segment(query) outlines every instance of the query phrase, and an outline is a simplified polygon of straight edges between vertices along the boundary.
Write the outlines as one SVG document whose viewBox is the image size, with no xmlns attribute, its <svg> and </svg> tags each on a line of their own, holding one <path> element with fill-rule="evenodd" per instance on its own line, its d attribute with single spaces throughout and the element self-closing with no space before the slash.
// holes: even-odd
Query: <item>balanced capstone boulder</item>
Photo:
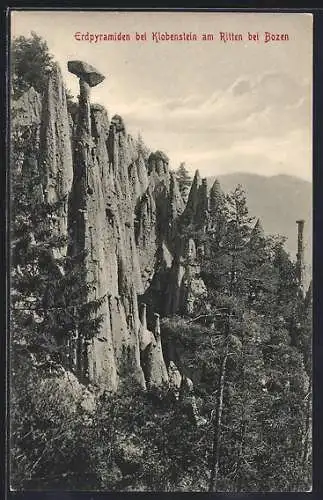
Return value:
<svg viewBox="0 0 323 500">
<path fill-rule="evenodd" d="M 106 77 L 103 75 L 92 66 L 90 64 L 77 60 L 74 61 L 68 61 L 68 71 L 76 75 L 80 80 L 84 81 L 91 87 L 95 86 L 102 82 Z"/>
</svg>

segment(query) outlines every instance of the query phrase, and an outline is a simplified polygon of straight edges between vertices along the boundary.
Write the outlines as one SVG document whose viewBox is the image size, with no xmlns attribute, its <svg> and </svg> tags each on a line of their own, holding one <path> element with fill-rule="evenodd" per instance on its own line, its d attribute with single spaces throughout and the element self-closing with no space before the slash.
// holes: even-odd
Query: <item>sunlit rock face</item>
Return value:
<svg viewBox="0 0 323 500">
<path fill-rule="evenodd" d="M 127 133 L 121 117 L 115 115 L 109 123 L 106 111 L 98 106 L 91 106 L 89 87 L 82 92 L 84 74 L 80 73 L 80 94 L 77 127 L 73 140 L 74 162 L 74 177 L 70 200 L 70 227 L 73 244 L 73 251 L 86 251 L 86 261 L 85 265 L 88 281 L 92 290 L 89 294 L 89 300 L 105 298 L 100 312 L 104 316 L 99 332 L 88 346 L 88 374 L 91 381 L 112 390 L 117 388 L 120 377 L 128 373 L 141 385 L 145 387 L 144 376 L 140 365 L 139 332 L 140 323 L 138 313 L 137 296 L 142 290 L 141 276 L 134 236 L 134 220 L 132 188 L 129 181 L 128 167 L 137 160 L 132 142 Z"/>
<path fill-rule="evenodd" d="M 169 172 L 168 159 L 162 152 L 153 153 L 146 161 L 133 138 L 128 134 L 122 117 L 115 115 L 109 120 L 107 112 L 102 106 L 91 103 L 90 89 L 92 85 L 101 83 L 102 79 L 98 71 L 98 78 L 94 77 L 96 70 L 78 62 L 77 69 L 72 65 L 73 72 L 80 79 L 80 93 L 78 107 L 73 119 L 74 125 L 71 144 L 73 155 L 73 182 L 69 196 L 69 232 L 72 241 L 71 252 L 87 251 L 85 265 L 88 282 L 92 286 L 87 300 L 105 298 L 101 310 L 103 321 L 99 332 L 88 345 L 88 376 L 90 381 L 112 390 L 116 389 L 121 378 L 131 376 L 144 388 L 167 384 L 168 376 L 162 352 L 160 332 L 158 338 L 143 325 L 139 318 L 138 305 L 138 296 L 142 296 L 149 285 L 149 277 L 154 273 L 157 249 L 162 242 L 170 237 L 168 215 L 171 211 L 175 220 L 177 211 L 183 210 L 182 204 L 176 208 L 178 190 Z M 143 350 L 146 351 L 147 361 L 144 374 L 141 364 Z M 145 345 L 146 334 L 150 335 L 150 341 Z"/>
<path fill-rule="evenodd" d="M 145 155 L 138 142 L 129 135 L 122 117 L 116 114 L 111 119 L 103 106 L 91 102 L 91 87 L 104 83 L 104 75 L 83 61 L 71 61 L 67 67 L 80 80 L 79 102 L 67 107 L 65 88 L 59 68 L 55 67 L 49 76 L 47 88 L 42 97 L 32 88 L 15 103 L 13 120 L 25 129 L 30 128 L 28 143 L 23 154 L 22 164 L 35 174 L 35 191 L 39 200 L 52 204 L 60 203 L 56 216 L 50 222 L 53 231 L 69 240 L 69 244 L 58 251 L 57 256 L 85 253 L 84 267 L 88 290 L 87 301 L 102 299 L 100 311 L 103 319 L 98 332 L 86 344 L 86 375 L 91 383 L 108 390 L 116 390 L 122 377 L 131 377 L 143 388 L 161 388 L 169 385 L 169 373 L 163 357 L 162 340 L 158 314 L 177 311 L 187 299 L 186 281 L 191 283 L 196 264 L 194 242 L 184 245 L 179 235 L 182 216 L 194 218 L 201 204 L 201 179 L 196 174 L 186 207 L 179 190 L 175 176 L 171 171 L 168 158 L 161 150 Z M 149 329 L 139 314 L 139 304 L 152 293 L 155 299 L 148 303 L 151 317 Z M 169 288 L 169 301 L 164 299 Z"/>
<path fill-rule="evenodd" d="M 56 65 L 51 74 L 42 97 L 32 87 L 16 101 L 12 101 L 12 126 L 21 136 L 21 162 L 16 163 L 18 170 L 20 165 L 24 177 L 34 179 L 33 192 L 32 196 L 35 202 L 44 202 L 52 205 L 57 204 L 57 210 L 55 216 L 48 221 L 52 234 L 63 238 L 67 236 L 68 218 L 68 197 L 72 187 L 73 172 L 72 150 L 70 136 L 70 126 L 66 103 L 66 94 L 60 70 Z M 67 245 L 51 252 L 57 257 L 66 255 Z M 12 174 L 15 175 L 14 166 Z"/>
<path fill-rule="evenodd" d="M 48 81 L 48 85 L 43 98 L 40 137 L 40 168 L 44 193 L 44 200 L 51 204 L 60 202 L 56 220 L 52 221 L 53 227 L 61 236 L 67 236 L 68 222 L 68 197 L 71 190 L 73 178 L 73 168 L 72 151 L 70 137 L 70 127 L 67 109 L 65 88 L 59 68 L 56 65 Z M 56 253 L 61 253 L 65 256 L 67 247 L 65 247 Z"/>
</svg>

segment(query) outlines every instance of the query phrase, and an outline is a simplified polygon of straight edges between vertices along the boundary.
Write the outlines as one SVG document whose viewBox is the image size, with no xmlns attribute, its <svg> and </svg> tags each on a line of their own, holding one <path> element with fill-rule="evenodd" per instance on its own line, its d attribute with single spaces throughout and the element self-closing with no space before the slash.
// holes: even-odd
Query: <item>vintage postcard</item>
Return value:
<svg viewBox="0 0 323 500">
<path fill-rule="evenodd" d="M 312 489 L 312 120 L 313 17 L 307 13 L 16 10 L 11 12 L 10 81 L 10 442 L 9 465 L 11 490 L 166 492 L 306 492 Z"/>
</svg>

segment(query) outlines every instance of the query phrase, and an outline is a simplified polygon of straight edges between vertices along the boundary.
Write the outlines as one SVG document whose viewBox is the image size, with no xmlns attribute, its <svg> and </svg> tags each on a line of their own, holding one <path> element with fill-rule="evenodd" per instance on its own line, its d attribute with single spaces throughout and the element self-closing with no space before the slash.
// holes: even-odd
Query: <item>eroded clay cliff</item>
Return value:
<svg viewBox="0 0 323 500">
<path fill-rule="evenodd" d="M 68 111 L 64 84 L 58 67 L 50 74 L 46 92 L 41 96 L 31 88 L 15 105 L 15 120 L 33 129 L 33 133 L 25 153 L 25 163 L 37 173 L 39 200 L 51 204 L 60 203 L 56 216 L 50 223 L 58 235 L 67 237 L 70 243 L 60 251 L 65 255 L 67 250 L 71 254 L 85 253 L 86 278 L 89 288 L 87 300 L 102 299 L 101 312 L 103 319 L 99 332 L 81 344 L 86 363 L 78 363 L 73 354 L 75 366 L 82 366 L 83 374 L 92 383 L 109 390 L 115 390 L 123 377 L 131 376 L 143 387 L 160 388 L 168 386 L 171 371 L 166 366 L 163 355 L 159 314 L 170 314 L 185 306 L 188 312 L 192 309 L 196 295 L 204 294 L 196 258 L 195 241 L 179 238 L 179 230 L 183 220 L 196 221 L 207 209 L 207 196 L 204 184 L 196 173 L 186 207 L 179 190 L 175 177 L 170 171 L 168 157 L 159 150 L 145 158 L 137 142 L 128 134 L 122 117 L 116 115 L 109 119 L 106 108 L 91 102 L 91 87 L 99 84 L 105 79 L 94 67 L 80 61 L 69 61 L 69 70 L 79 78 L 79 102 Z M 146 315 L 146 298 L 148 302 L 148 327 Z M 152 294 L 157 294 L 157 300 L 151 300 Z M 168 301 L 163 300 L 167 292 Z"/>
</svg>

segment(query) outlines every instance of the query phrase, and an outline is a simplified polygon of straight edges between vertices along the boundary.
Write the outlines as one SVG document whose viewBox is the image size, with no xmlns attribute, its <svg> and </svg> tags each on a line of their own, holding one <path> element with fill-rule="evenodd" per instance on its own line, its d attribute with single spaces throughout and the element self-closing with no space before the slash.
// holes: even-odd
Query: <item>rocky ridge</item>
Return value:
<svg viewBox="0 0 323 500">
<path fill-rule="evenodd" d="M 184 307 L 191 311 L 196 296 L 201 296 L 205 291 L 196 260 L 197 249 L 193 240 L 187 241 L 177 237 L 179 225 L 184 221 L 204 217 L 208 204 L 206 185 L 196 174 L 186 205 L 182 199 L 175 177 L 170 171 L 168 157 L 159 150 L 145 159 L 133 138 L 128 134 L 122 118 L 116 115 L 109 119 L 107 111 L 101 106 L 91 103 L 90 92 L 92 87 L 102 82 L 104 77 L 91 66 L 79 61 L 71 61 L 68 69 L 79 78 L 80 89 L 79 102 L 72 114 L 68 111 L 64 86 L 58 66 L 49 76 L 47 92 L 41 97 L 32 87 L 15 105 L 16 113 L 15 120 L 34 131 L 32 147 L 25 150 L 24 165 L 31 164 L 41 180 L 39 186 L 39 199 L 51 203 L 63 202 L 55 220 L 51 222 L 53 231 L 62 236 L 68 236 L 70 244 L 60 252 L 74 254 L 85 251 L 86 278 L 90 288 L 88 300 L 103 299 L 100 312 L 104 317 L 99 333 L 89 341 L 82 343 L 81 356 L 85 353 L 86 364 L 75 361 L 74 372 L 78 375 L 76 366 L 82 366 L 90 383 L 107 390 L 116 390 L 121 379 L 130 375 L 144 388 L 160 389 L 171 386 L 178 392 L 182 377 L 174 363 L 166 365 L 163 353 L 159 314 L 173 314 Z M 167 294 L 168 301 L 160 300 L 153 304 L 149 297 L 158 292 L 162 298 Z"/>
</svg>

